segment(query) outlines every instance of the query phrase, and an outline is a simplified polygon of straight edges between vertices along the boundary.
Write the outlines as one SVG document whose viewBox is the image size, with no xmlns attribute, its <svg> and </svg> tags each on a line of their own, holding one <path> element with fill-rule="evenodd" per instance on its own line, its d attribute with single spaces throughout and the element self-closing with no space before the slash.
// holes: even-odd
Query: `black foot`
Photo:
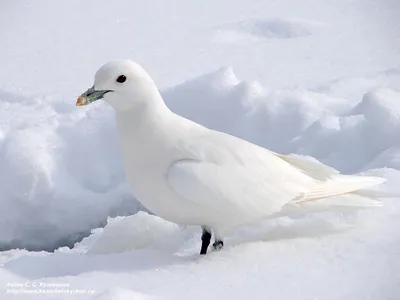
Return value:
<svg viewBox="0 0 400 300">
<path fill-rule="evenodd" d="M 207 252 L 208 246 L 210 245 L 211 237 L 211 231 L 208 229 L 204 227 L 202 227 L 203 230 L 201 239 L 202 241 L 201 249 L 200 251 L 200 255 L 205 255 Z"/>
<path fill-rule="evenodd" d="M 224 244 L 222 240 L 215 240 L 215 241 L 212 246 L 214 250 L 221 250 L 223 248 Z"/>
</svg>

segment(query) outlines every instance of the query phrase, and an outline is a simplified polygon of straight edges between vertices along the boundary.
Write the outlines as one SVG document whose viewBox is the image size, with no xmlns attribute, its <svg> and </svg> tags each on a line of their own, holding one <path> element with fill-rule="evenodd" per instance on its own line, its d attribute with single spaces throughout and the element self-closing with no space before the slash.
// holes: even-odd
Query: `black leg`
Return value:
<svg viewBox="0 0 400 300">
<path fill-rule="evenodd" d="M 211 237 L 211 230 L 205 227 L 202 227 L 202 234 L 201 238 L 202 242 L 201 248 L 200 255 L 205 255 L 207 252 L 208 246 L 210 245 Z"/>
</svg>

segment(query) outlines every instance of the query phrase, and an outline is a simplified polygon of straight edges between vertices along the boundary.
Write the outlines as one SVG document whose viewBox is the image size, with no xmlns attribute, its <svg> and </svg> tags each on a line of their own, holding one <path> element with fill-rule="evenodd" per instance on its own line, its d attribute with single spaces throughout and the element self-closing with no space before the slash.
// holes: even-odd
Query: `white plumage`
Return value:
<svg viewBox="0 0 400 300">
<path fill-rule="evenodd" d="M 342 175 L 336 170 L 313 159 L 297 155 L 280 155 L 236 137 L 209 129 L 175 114 L 168 109 L 150 76 L 138 65 L 130 61 L 116 61 L 105 64 L 96 74 L 94 89 L 80 97 L 78 104 L 82 105 L 94 101 L 92 94 L 96 90 L 115 109 L 119 140 L 127 179 L 138 199 L 152 212 L 168 220 L 182 224 L 200 225 L 211 228 L 219 238 L 234 227 L 271 217 L 287 215 L 300 211 L 319 211 L 338 206 L 359 207 L 374 206 L 380 203 L 370 197 L 380 196 L 369 192 L 368 188 L 384 182 L 383 178 Z M 122 82 L 120 75 L 127 79 Z M 346 198 L 340 197 L 346 193 Z"/>
</svg>

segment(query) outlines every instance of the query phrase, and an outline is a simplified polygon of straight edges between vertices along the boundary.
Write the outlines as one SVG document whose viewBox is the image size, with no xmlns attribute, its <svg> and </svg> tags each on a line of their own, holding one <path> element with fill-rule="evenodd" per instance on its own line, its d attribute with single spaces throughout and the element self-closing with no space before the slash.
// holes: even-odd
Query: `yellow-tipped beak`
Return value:
<svg viewBox="0 0 400 300">
<path fill-rule="evenodd" d="M 87 98 L 84 96 L 82 95 L 77 99 L 76 106 L 83 106 L 87 104 Z"/>
</svg>

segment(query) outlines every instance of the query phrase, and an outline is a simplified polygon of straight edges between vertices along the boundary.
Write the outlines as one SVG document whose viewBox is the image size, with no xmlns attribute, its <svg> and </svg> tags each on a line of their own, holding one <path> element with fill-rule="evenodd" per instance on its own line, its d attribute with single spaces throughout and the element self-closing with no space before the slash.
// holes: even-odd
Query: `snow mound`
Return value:
<svg viewBox="0 0 400 300">
<path fill-rule="evenodd" d="M 107 224 L 101 232 L 100 236 L 87 252 L 89 254 L 121 253 L 144 248 L 159 250 L 174 253 L 183 243 L 185 239 L 185 235 L 182 228 L 175 224 L 167 221 L 156 216 L 150 215 L 145 212 L 139 212 L 134 215 L 129 217 L 125 217 L 109 218 Z"/>
<path fill-rule="evenodd" d="M 124 181 L 112 117 L 107 107 L 93 107 L 91 111 L 76 110 L 73 106 L 73 101 L 65 102 L 48 97 L 42 98 L 36 97 L 32 98 L 2 91 L 0 95 L 0 170 L 0 249 L 6 249 L 20 247 L 36 250 L 51 250 L 61 245 L 73 245 L 76 240 L 90 233 L 91 229 L 105 223 L 107 216 L 121 214 L 135 213 L 139 207 L 132 197 L 129 189 Z"/>
<path fill-rule="evenodd" d="M 384 121 L 387 127 L 395 126 L 394 130 L 398 128 L 400 116 L 400 102 L 398 101 L 399 93 L 394 91 L 387 88 L 381 88 L 372 91 L 365 94 L 360 104 L 355 107 L 352 114 L 362 114 L 368 119 L 372 122 L 380 122 Z"/>
<path fill-rule="evenodd" d="M 308 154 L 320 159 L 340 169 L 345 172 L 355 172 L 367 170 L 372 167 L 377 168 L 389 167 L 398 168 L 397 158 L 400 154 L 397 150 L 399 144 L 398 135 L 400 128 L 400 103 L 396 100 L 400 98 L 400 93 L 388 88 L 378 88 L 366 93 L 363 97 L 361 102 L 347 113 L 340 116 L 329 116 L 316 122 L 311 126 L 300 136 L 293 141 L 293 143 L 298 152 Z"/>
<path fill-rule="evenodd" d="M 90 234 L 90 230 L 105 225 L 107 217 L 130 215 L 143 208 L 134 198 L 125 180 L 117 141 L 113 111 L 106 104 L 98 103 L 82 109 L 74 106 L 75 99 L 62 99 L 21 95 L 17 93 L 0 90 L 0 216 L 0 249 L 9 249 L 19 247 L 34 250 L 52 250 L 61 246 L 71 246 L 77 241 Z M 176 112 L 205 126 L 232 134 L 278 152 L 310 155 L 345 172 L 357 172 L 372 168 L 399 168 L 399 144 L 398 140 L 400 107 L 398 101 L 400 93 L 389 87 L 366 89 L 366 85 L 362 86 L 364 97 L 357 100 L 339 94 L 331 95 L 329 89 L 309 90 L 294 88 L 271 90 L 256 82 L 245 82 L 238 79 L 232 68 L 227 67 L 185 82 L 162 92 L 167 104 Z M 119 245 L 121 251 L 150 242 L 143 239 L 136 244 Z M 110 236 L 117 234 L 119 226 L 117 221 L 107 229 Z M 134 236 L 139 227 L 139 223 L 133 222 L 130 227 Z M 398 73 L 393 73 L 395 83 Z M 350 80 L 347 84 L 355 84 Z"/>
</svg>

